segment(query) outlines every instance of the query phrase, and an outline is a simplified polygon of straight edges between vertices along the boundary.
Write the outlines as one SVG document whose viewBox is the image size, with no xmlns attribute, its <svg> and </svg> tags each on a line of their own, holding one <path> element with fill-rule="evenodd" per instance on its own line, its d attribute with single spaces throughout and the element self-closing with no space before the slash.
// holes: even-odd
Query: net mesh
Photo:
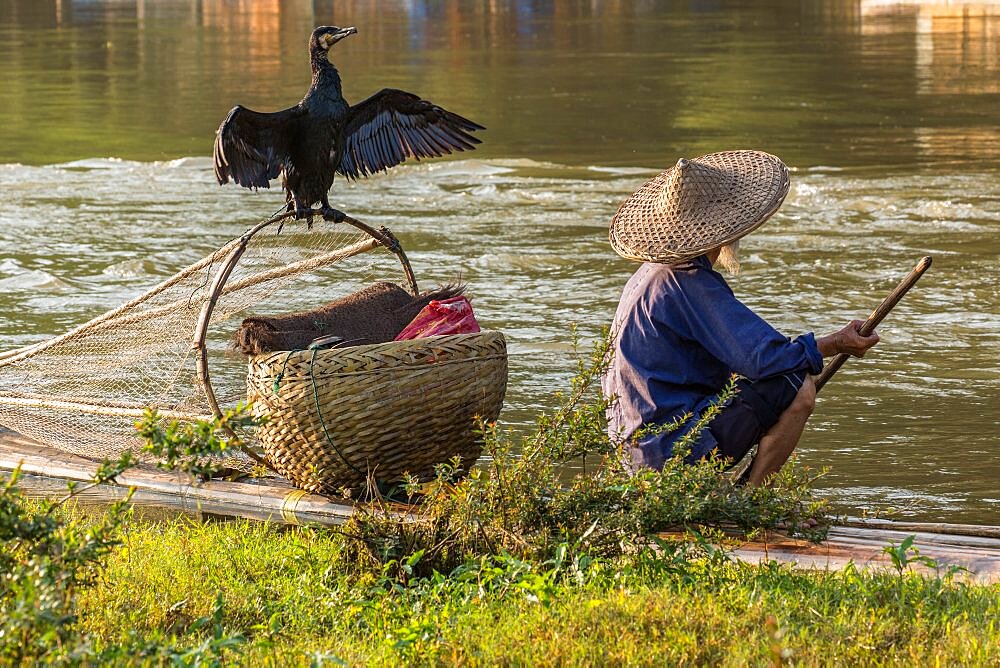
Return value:
<svg viewBox="0 0 1000 668">
<path fill-rule="evenodd" d="M 118 308 L 48 341 L 0 354 L 0 425 L 54 447 L 90 458 L 118 457 L 124 450 L 140 451 L 134 425 L 146 407 L 153 407 L 169 418 L 189 420 L 211 417 L 212 411 L 198 377 L 194 333 L 217 271 L 241 243 L 238 238 Z M 400 265 L 387 249 L 373 246 L 372 237 L 354 227 L 317 220 L 310 231 L 304 223 L 290 222 L 279 235 L 274 224 L 251 236 L 243 253 L 219 295 L 210 320 L 206 340 L 212 384 L 219 406 L 226 408 L 246 399 L 246 358 L 230 350 L 229 341 L 242 316 L 308 309 L 349 293 L 375 279 L 401 280 Z"/>
</svg>

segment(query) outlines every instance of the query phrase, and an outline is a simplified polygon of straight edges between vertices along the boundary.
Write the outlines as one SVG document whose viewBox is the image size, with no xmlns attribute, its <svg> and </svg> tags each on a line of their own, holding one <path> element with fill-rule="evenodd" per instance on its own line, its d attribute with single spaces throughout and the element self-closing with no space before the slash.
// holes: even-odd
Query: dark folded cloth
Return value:
<svg viewBox="0 0 1000 668">
<path fill-rule="evenodd" d="M 275 316 L 253 316 L 245 319 L 233 337 L 234 348 L 248 355 L 274 351 L 304 349 L 317 337 L 338 336 L 348 345 L 360 345 L 392 341 L 431 300 L 442 300 L 461 295 L 465 288 L 461 285 L 448 285 L 415 297 L 398 285 L 387 282 L 378 282 L 359 291 L 313 310 Z"/>
</svg>

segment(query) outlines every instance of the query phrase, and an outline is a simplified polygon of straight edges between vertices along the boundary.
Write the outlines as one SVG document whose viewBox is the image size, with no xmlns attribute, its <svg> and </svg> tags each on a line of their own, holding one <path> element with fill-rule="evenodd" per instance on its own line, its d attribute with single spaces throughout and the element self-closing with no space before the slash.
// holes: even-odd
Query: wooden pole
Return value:
<svg viewBox="0 0 1000 668">
<path fill-rule="evenodd" d="M 365 232 L 375 239 L 384 247 L 394 253 L 402 266 L 405 275 L 412 295 L 418 297 L 419 291 L 413 271 L 407 257 L 400 244 L 388 228 L 383 226 L 378 230 L 350 216 L 345 216 L 343 221 Z"/>
<path fill-rule="evenodd" d="M 931 265 L 933 259 L 929 256 L 924 256 L 914 268 L 868 317 L 859 330 L 861 336 L 869 336 L 901 299 L 915 284 Z M 826 383 L 843 365 L 851 356 L 845 352 L 834 357 L 825 367 L 815 380 L 816 390 L 819 391 Z"/>
</svg>

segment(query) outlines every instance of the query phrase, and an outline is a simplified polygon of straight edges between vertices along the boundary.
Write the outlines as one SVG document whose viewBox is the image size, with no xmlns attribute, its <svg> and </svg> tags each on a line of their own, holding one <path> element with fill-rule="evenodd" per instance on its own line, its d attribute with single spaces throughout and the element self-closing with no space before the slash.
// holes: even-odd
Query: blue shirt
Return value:
<svg viewBox="0 0 1000 668">
<path fill-rule="evenodd" d="M 703 255 L 679 265 L 644 263 L 626 284 L 613 322 L 614 356 L 601 385 L 605 395 L 615 399 L 608 410 L 609 432 L 613 441 L 627 441 L 640 426 L 665 424 L 691 411 L 696 419 L 722 389 L 734 372 L 753 381 L 802 369 L 814 374 L 822 370 L 822 357 L 811 332 L 790 340 L 740 302 L 722 276 L 712 269 L 707 256 Z M 674 432 L 648 435 L 629 447 L 634 465 L 660 468 L 672 454 L 672 445 L 686 430 L 686 426 Z M 690 461 L 706 456 L 717 444 L 710 431 L 706 428 L 692 447 Z"/>
</svg>

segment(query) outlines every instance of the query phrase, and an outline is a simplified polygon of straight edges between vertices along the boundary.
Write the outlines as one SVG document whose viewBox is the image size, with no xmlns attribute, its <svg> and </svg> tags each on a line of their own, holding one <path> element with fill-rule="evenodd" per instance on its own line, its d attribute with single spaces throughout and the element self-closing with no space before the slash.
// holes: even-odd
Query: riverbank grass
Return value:
<svg viewBox="0 0 1000 668">
<path fill-rule="evenodd" d="M 789 660 L 800 665 L 829 664 L 997 665 L 1000 655 L 1000 587 L 970 584 L 949 576 L 936 577 L 896 571 L 870 572 L 851 568 L 830 572 L 801 571 L 775 563 L 758 566 L 739 563 L 704 543 L 664 544 L 660 550 L 617 560 L 553 559 L 540 564 L 503 556 L 470 561 L 446 575 L 437 573 L 401 584 L 389 566 L 384 573 L 359 570 L 346 554 L 343 535 L 321 529 L 277 527 L 244 522 L 205 523 L 180 518 L 167 523 L 132 520 L 94 587 L 81 592 L 77 607 L 79 633 L 90 637 L 98 654 L 130 646 L 137 661 L 145 647 L 152 659 L 165 647 L 205 660 L 239 661 L 251 665 L 364 665 L 463 664 L 579 665 L 608 663 L 758 665 Z"/>
</svg>

